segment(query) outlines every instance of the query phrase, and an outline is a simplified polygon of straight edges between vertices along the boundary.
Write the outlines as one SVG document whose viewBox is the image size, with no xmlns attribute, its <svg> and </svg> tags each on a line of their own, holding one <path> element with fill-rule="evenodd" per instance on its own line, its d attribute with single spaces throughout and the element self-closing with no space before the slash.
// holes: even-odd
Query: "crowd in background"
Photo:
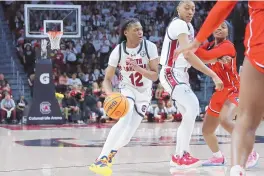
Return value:
<svg viewBox="0 0 264 176">
<path fill-rule="evenodd" d="M 12 95 L 12 90 L 9 84 L 7 79 L 5 79 L 4 74 L 0 74 L 0 123 L 4 124 L 8 122 L 9 123 L 16 124 L 18 121 L 20 124 L 23 114 L 23 112 L 28 103 L 25 99 L 24 96 L 21 96 L 17 101 L 13 100 Z"/>
<path fill-rule="evenodd" d="M 153 42 L 157 45 L 159 53 L 161 50 L 162 43 L 166 28 L 175 13 L 176 2 L 165 1 L 131 2 L 126 1 L 122 2 L 92 1 L 77 1 L 69 2 L 57 2 L 60 4 L 77 4 L 82 5 L 82 37 L 79 39 L 66 40 L 62 39 L 60 45 L 60 50 L 54 50 L 49 53 L 49 58 L 51 58 L 53 63 L 53 79 L 56 86 L 56 92 L 62 93 L 65 97 L 60 103 L 62 110 L 70 121 L 88 121 L 92 119 L 96 121 L 105 121 L 102 105 L 105 96 L 102 84 L 104 76 L 104 70 L 107 65 L 108 57 L 113 48 L 118 44 L 120 22 L 125 18 L 132 17 L 140 19 L 144 32 L 145 38 Z M 2 3 L 5 10 L 5 15 L 11 29 L 15 35 L 18 57 L 25 71 L 28 75 L 28 82 L 31 89 L 31 95 L 33 93 L 35 62 L 39 55 L 40 51 L 40 41 L 36 39 L 32 40 L 25 39 L 24 23 L 24 6 L 25 2 L 15 1 Z M 177 110 L 169 100 L 169 97 L 157 80 L 153 86 L 153 106 L 150 106 L 147 115 L 146 120 L 150 122 L 168 120 L 177 121 L 181 118 Z M 201 1 L 196 3 L 196 14 L 193 21 L 193 25 L 196 32 L 198 31 L 207 15 L 209 11 L 216 2 Z M 201 73 L 192 68 L 189 70 L 190 76 L 190 82 L 193 89 L 199 91 L 201 88 Z M 112 81 L 113 88 L 118 90 L 118 70 Z M 244 10 L 248 7 L 244 3 L 240 3 L 237 8 Z M 34 25 L 38 27 L 42 25 L 35 22 Z M 235 38 L 231 31 L 231 39 Z M 228 19 L 232 19 L 231 15 Z"/>
</svg>

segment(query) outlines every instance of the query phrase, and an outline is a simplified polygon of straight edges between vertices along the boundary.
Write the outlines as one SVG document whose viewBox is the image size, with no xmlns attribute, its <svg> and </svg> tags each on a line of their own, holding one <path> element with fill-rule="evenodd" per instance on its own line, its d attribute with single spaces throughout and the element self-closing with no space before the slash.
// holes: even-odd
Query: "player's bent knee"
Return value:
<svg viewBox="0 0 264 176">
<path fill-rule="evenodd" d="M 241 127 L 242 128 L 247 129 L 245 130 L 255 132 L 259 125 L 262 120 L 262 118 L 263 116 L 259 114 L 253 113 L 251 113 L 247 112 L 249 113 L 243 112 L 245 113 L 240 113 L 240 114 L 237 119 L 237 125 Z"/>
</svg>

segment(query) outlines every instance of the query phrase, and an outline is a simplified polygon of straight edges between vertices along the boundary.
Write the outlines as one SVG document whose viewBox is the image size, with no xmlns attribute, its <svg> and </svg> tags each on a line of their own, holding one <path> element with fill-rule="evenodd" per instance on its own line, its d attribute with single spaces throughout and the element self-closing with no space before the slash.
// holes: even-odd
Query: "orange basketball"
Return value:
<svg viewBox="0 0 264 176">
<path fill-rule="evenodd" d="M 113 119 L 117 119 L 117 120 L 126 115 L 129 109 L 129 103 L 127 98 L 126 97 L 119 93 L 114 93 L 105 98 L 104 105 L 103 107 L 105 112 L 107 116 Z"/>
</svg>

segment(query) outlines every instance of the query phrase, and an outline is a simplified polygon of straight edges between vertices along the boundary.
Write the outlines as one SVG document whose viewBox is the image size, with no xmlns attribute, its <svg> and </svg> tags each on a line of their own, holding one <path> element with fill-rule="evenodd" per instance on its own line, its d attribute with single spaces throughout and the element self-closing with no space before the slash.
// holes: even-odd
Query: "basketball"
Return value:
<svg viewBox="0 0 264 176">
<path fill-rule="evenodd" d="M 105 112 L 107 116 L 113 119 L 115 119 L 117 120 L 123 117 L 127 114 L 129 107 L 129 103 L 127 98 L 121 94 L 119 93 L 114 93 L 105 98 L 104 105 L 103 107 Z"/>
</svg>

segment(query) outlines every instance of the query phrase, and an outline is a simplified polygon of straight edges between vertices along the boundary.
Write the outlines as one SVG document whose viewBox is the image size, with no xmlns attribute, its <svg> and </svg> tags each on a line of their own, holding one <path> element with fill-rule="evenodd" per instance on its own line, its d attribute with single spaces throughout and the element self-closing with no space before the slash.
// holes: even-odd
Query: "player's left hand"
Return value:
<svg viewBox="0 0 264 176">
<path fill-rule="evenodd" d="M 213 76 L 212 79 L 214 81 L 215 85 L 215 89 L 219 91 L 223 90 L 224 86 L 223 81 L 215 74 L 214 78 Z"/>
<path fill-rule="evenodd" d="M 136 60 L 130 59 L 131 60 L 127 60 L 128 64 L 130 64 L 132 68 L 136 71 L 138 71 L 138 68 L 140 68 L 137 63 Z"/>
</svg>

